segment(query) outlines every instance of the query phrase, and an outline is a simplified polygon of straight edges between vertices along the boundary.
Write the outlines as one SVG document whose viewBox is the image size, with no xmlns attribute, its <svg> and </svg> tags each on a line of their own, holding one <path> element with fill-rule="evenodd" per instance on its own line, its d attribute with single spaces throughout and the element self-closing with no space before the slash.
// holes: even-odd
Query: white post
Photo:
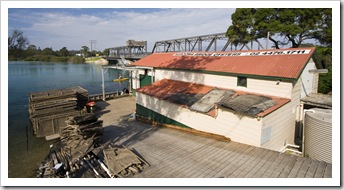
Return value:
<svg viewBox="0 0 344 190">
<path fill-rule="evenodd" d="M 129 87 L 128 91 L 129 89 L 129 94 L 130 96 L 132 92 L 131 88 L 132 90 L 132 84 L 131 86 L 132 78 L 132 70 L 129 70 L 129 82 L 128 80 L 129 84 L 128 89 Z"/>
<path fill-rule="evenodd" d="M 266 46 L 266 51 L 268 48 L 268 43 L 270 35 L 270 32 L 267 33 Z"/>
<path fill-rule="evenodd" d="M 151 83 L 154 83 L 155 72 L 153 67 L 151 71 L 152 72 L 151 75 Z"/>
<path fill-rule="evenodd" d="M 105 101 L 105 91 L 104 78 L 104 69 L 102 66 L 102 89 L 103 101 Z"/>
</svg>

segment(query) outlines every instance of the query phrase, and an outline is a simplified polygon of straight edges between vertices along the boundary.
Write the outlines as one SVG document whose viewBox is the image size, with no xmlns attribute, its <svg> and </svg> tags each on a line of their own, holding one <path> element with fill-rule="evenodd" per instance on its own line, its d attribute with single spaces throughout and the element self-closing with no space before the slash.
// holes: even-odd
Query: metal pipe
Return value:
<svg viewBox="0 0 344 190">
<path fill-rule="evenodd" d="M 286 149 L 288 149 L 288 147 L 296 148 L 300 148 L 300 146 L 298 145 L 291 144 L 287 144 L 278 152 L 285 152 Z"/>
<path fill-rule="evenodd" d="M 104 70 L 102 67 L 102 91 L 103 97 L 103 101 L 105 101 L 105 91 L 104 78 Z"/>
<path fill-rule="evenodd" d="M 288 149 L 285 149 L 282 153 L 286 152 L 287 151 L 293 152 L 299 154 L 303 155 L 301 154 L 303 153 L 292 149 L 286 148 Z"/>
<path fill-rule="evenodd" d="M 99 173 L 97 171 L 89 161 L 84 157 L 83 159 L 84 159 L 87 164 L 93 171 L 96 175 L 98 177 L 100 177 Z"/>
<path fill-rule="evenodd" d="M 305 155 L 305 151 L 304 148 L 305 144 L 304 146 L 305 140 L 305 116 L 306 112 L 310 112 L 315 113 L 315 111 L 313 110 L 308 110 L 304 109 L 303 112 L 303 116 L 302 127 L 303 129 L 302 130 L 303 132 L 302 137 L 303 135 L 302 140 L 302 157 L 306 156 Z"/>
</svg>

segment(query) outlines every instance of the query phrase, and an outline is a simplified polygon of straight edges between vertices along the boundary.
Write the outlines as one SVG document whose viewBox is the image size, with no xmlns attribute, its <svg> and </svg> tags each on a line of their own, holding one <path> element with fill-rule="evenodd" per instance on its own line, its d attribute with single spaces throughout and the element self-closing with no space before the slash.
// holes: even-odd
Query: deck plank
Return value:
<svg viewBox="0 0 344 190">
<path fill-rule="evenodd" d="M 231 164 L 230 161 L 233 157 L 237 155 L 231 151 L 228 151 L 232 149 L 236 149 L 241 145 L 238 143 L 231 142 L 227 147 L 229 149 L 222 149 L 224 153 L 222 156 L 222 160 L 221 158 L 214 166 L 212 171 L 211 169 L 207 177 L 215 177 L 221 169 L 222 169 L 226 166 L 230 164 Z"/>
<path fill-rule="evenodd" d="M 314 178 L 320 178 L 324 177 L 325 167 L 326 169 L 326 163 L 324 161 L 320 161 L 317 168 L 315 173 Z"/>
<path fill-rule="evenodd" d="M 114 141 L 118 144 L 123 144 L 129 148 L 134 150 L 152 166 L 147 167 L 140 173 L 134 175 L 133 178 L 160 178 L 164 177 L 171 178 L 220 178 L 227 177 L 232 178 L 236 177 L 251 178 L 260 178 L 264 177 L 275 178 L 287 178 L 306 177 L 323 178 L 332 176 L 332 164 L 327 163 L 320 161 L 312 160 L 290 155 L 281 154 L 278 152 L 235 142 L 225 142 L 179 130 L 162 127 L 158 127 L 132 120 L 126 120 L 125 118 L 135 111 L 135 99 L 127 98 L 134 104 L 117 107 L 115 103 L 122 103 L 124 99 L 116 99 L 105 102 L 96 102 L 105 107 L 101 109 L 100 113 L 104 128 L 104 141 Z"/>
<path fill-rule="evenodd" d="M 282 156 L 281 160 L 278 164 L 276 163 L 274 170 L 271 174 L 271 175 L 267 177 L 271 178 L 277 178 L 279 176 L 286 166 L 289 160 L 293 156 L 289 155 L 286 155 L 288 154 L 281 153 L 281 157 Z"/>
<path fill-rule="evenodd" d="M 272 151 L 272 153 L 265 163 L 262 166 L 256 173 L 253 177 L 258 178 L 259 178 L 263 177 L 266 172 L 274 161 L 276 160 L 279 155 L 279 153 L 274 151 Z"/>
<path fill-rule="evenodd" d="M 305 158 L 298 157 L 296 160 L 296 162 L 288 175 L 287 178 L 296 178 L 297 175 L 299 170 L 300 170 L 301 167 L 303 163 L 304 159 Z"/>
<path fill-rule="evenodd" d="M 204 151 L 206 151 L 205 148 L 209 146 L 207 146 L 207 142 L 209 143 L 212 141 L 208 139 L 200 139 L 199 142 L 198 142 L 194 144 L 195 148 L 191 151 L 186 153 L 184 156 L 170 157 L 170 159 L 165 160 L 175 166 L 172 166 L 170 170 L 160 177 L 173 177 L 183 175 L 185 175 L 185 170 L 197 164 L 197 159 L 194 158 L 201 158 Z M 178 164 L 173 164 L 173 163 L 177 163 Z M 175 150 L 178 151 L 180 150 Z"/>
<path fill-rule="evenodd" d="M 299 178 L 304 178 L 308 170 L 311 163 L 311 159 L 308 158 L 304 158 L 303 164 L 301 166 L 299 171 L 298 172 L 298 173 L 296 177 Z"/>
<path fill-rule="evenodd" d="M 236 149 L 231 150 L 231 154 L 232 152 L 233 156 L 225 162 L 229 164 L 224 164 L 225 167 L 221 168 L 220 169 L 216 175 L 213 177 L 219 178 L 223 178 L 225 174 L 229 169 L 233 167 L 233 164 L 235 164 L 237 159 L 241 157 L 243 153 L 245 153 L 250 150 L 251 150 L 251 148 L 250 146 L 241 144 L 242 145 L 237 146 Z"/>
<path fill-rule="evenodd" d="M 262 176 L 264 178 L 270 177 L 269 176 L 273 173 L 284 158 L 285 156 L 285 154 L 281 153 L 279 153 L 276 157 L 275 161 L 274 159 L 273 161 L 269 166 Z"/>
<path fill-rule="evenodd" d="M 286 164 L 286 165 L 283 170 L 279 175 L 278 178 L 286 178 L 289 174 L 294 166 L 296 162 L 298 157 L 296 156 L 291 155 L 289 159 Z"/>
<path fill-rule="evenodd" d="M 331 178 L 332 176 L 332 164 L 327 163 L 326 166 L 324 174 L 324 178 Z"/>
<path fill-rule="evenodd" d="M 253 165 L 252 164 L 257 158 L 257 157 L 261 156 L 262 150 L 259 148 L 254 148 L 251 152 L 251 154 L 247 156 L 247 160 L 241 160 L 243 163 L 230 175 L 228 175 L 232 178 L 241 178 L 245 176 L 250 170 Z"/>
<path fill-rule="evenodd" d="M 245 164 L 245 162 L 249 159 L 250 155 L 252 155 L 254 153 L 255 147 L 250 146 L 252 147 L 250 147 L 242 154 L 233 161 L 232 167 L 231 167 L 223 173 L 224 177 L 229 177 L 244 164 Z"/>
<path fill-rule="evenodd" d="M 267 150 L 267 152 L 264 157 L 260 160 L 259 161 L 256 165 L 256 166 L 252 168 L 250 172 L 244 177 L 248 178 L 255 178 L 259 175 L 257 174 L 265 164 L 270 158 L 273 153 L 273 151 Z"/>
<path fill-rule="evenodd" d="M 308 170 L 305 176 L 307 178 L 313 178 L 314 176 L 319 163 L 319 161 L 317 160 L 312 160 Z"/>
</svg>

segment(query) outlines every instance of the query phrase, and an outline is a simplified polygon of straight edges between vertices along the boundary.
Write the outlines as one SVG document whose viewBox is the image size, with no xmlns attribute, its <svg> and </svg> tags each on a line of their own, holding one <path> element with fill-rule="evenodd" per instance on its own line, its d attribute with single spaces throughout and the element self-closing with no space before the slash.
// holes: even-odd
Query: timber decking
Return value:
<svg viewBox="0 0 344 190">
<path fill-rule="evenodd" d="M 118 144 L 123 144 L 141 155 L 151 166 L 146 168 L 139 174 L 131 176 L 135 178 L 332 178 L 332 164 L 292 155 L 282 154 L 278 152 L 234 142 L 226 142 L 213 139 L 174 129 L 153 126 L 133 120 L 128 120 L 128 116 L 135 111 L 135 100 L 133 97 L 110 100 L 106 102 L 96 102 L 100 108 L 99 112 L 101 116 L 99 120 L 104 120 L 104 141 L 114 140 Z"/>
</svg>

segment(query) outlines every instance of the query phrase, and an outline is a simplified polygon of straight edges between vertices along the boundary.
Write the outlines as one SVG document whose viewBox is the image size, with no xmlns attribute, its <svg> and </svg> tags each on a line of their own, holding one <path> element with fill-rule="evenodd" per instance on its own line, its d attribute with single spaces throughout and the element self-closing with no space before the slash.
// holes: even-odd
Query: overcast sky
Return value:
<svg viewBox="0 0 344 190">
<path fill-rule="evenodd" d="M 51 47 L 56 51 L 66 46 L 68 50 L 79 50 L 83 45 L 91 47 L 90 40 L 96 40 L 96 49 L 102 52 L 105 48 L 121 46 L 125 45 L 127 40 L 131 39 L 136 40 L 143 40 L 148 42 L 148 51 L 151 51 L 156 40 L 157 41 L 209 34 L 226 32 L 227 28 L 231 23 L 231 15 L 236 10 L 232 8 L 179 8 L 157 9 L 144 9 L 140 8 L 130 9 L 119 8 L 115 9 L 101 8 L 82 9 L 72 8 L 61 8 L 57 9 L 51 8 L 10 8 L 8 11 L 8 28 L 9 34 L 14 29 L 18 29 L 24 32 L 31 44 L 35 45 L 40 48 Z"/>
</svg>

